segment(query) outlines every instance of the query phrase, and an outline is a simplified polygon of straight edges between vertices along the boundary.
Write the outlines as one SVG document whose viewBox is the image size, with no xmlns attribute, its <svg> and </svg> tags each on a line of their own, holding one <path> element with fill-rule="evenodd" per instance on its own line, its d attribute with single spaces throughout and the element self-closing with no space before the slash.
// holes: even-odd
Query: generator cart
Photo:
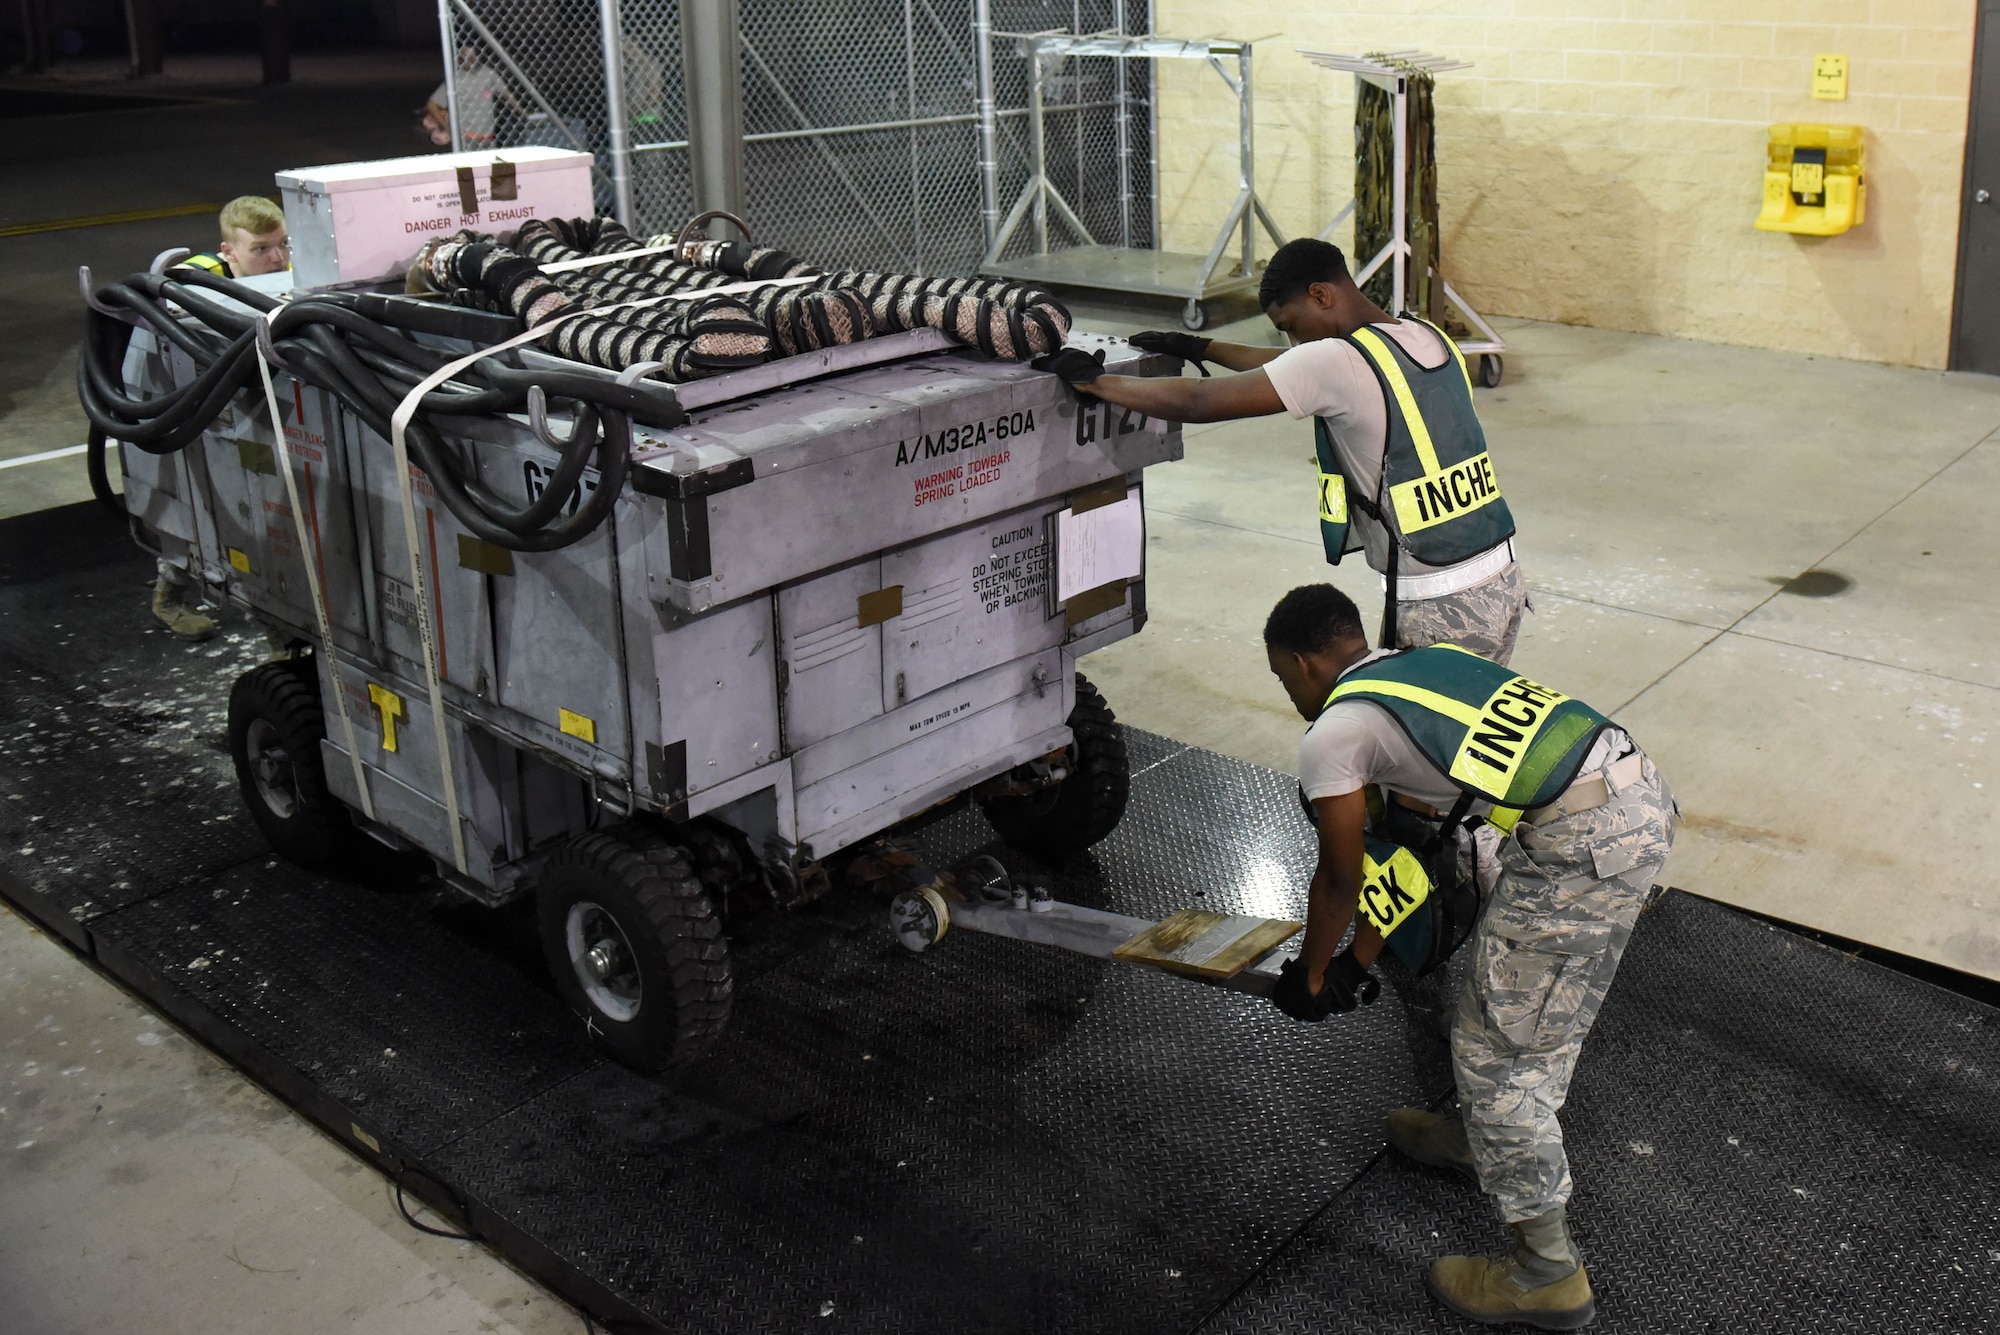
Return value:
<svg viewBox="0 0 2000 1335">
<path fill-rule="evenodd" d="M 403 281 L 287 291 L 283 278 L 233 283 L 170 266 L 85 295 L 94 307 L 81 380 L 93 421 L 120 446 L 127 506 L 140 541 L 268 629 L 283 655 L 241 676 L 229 699 L 229 741 L 250 813 L 281 854 L 323 859 L 356 830 L 433 857 L 448 884 L 489 906 L 535 894 L 543 945 L 560 990 L 608 1052 L 642 1070 L 699 1056 L 723 1033 L 732 1000 L 726 913 L 802 905 L 827 888 L 827 859 L 936 804 L 969 792 L 1010 845 L 1054 856 L 1100 841 L 1122 817 L 1128 780 L 1124 745 L 1103 697 L 1075 670 L 1081 656 L 1138 632 L 1145 620 L 1143 469 L 1181 456 L 1179 428 L 1075 397 L 1056 376 L 980 348 L 946 317 L 899 330 L 876 309 L 871 336 L 790 351 L 779 334 L 733 369 L 587 364 L 489 291 L 403 295 Z M 628 259 L 530 262 L 537 276 L 694 269 L 720 252 L 691 234 L 679 248 L 620 240 Z M 762 301 L 742 251 L 703 281 L 710 303 Z M 1075 335 L 1123 374 L 1173 371 L 1115 339 Z M 976 318 L 1004 321 L 1020 302 L 988 285 Z M 703 331 L 664 297 L 657 327 Z M 827 335 L 826 299 L 796 327 Z M 834 290 L 793 275 L 794 296 Z"/>
</svg>

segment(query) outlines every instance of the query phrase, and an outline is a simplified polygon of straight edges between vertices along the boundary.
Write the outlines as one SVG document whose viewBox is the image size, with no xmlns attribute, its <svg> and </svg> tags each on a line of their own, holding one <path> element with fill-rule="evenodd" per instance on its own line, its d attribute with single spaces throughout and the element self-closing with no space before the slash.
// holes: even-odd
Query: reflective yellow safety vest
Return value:
<svg viewBox="0 0 2000 1335">
<path fill-rule="evenodd" d="M 1447 363 L 1429 371 L 1417 364 L 1397 343 L 1371 328 L 1360 328 L 1346 339 L 1370 364 L 1383 388 L 1388 426 L 1380 488 L 1372 499 L 1351 490 L 1323 419 L 1315 419 L 1320 524 L 1326 560 L 1335 565 L 1349 550 L 1349 509 L 1351 505 L 1385 525 L 1401 548 L 1429 566 L 1447 566 L 1475 557 L 1515 535 L 1515 524 L 1501 493 L 1473 405 L 1470 378 L 1461 351 L 1442 330 L 1413 316 L 1403 317 L 1434 331 L 1450 353 Z"/>
<path fill-rule="evenodd" d="M 1464 904 L 1452 905 L 1432 901 L 1437 886 L 1420 853 L 1375 833 L 1363 832 L 1362 884 L 1358 897 L 1358 910 L 1409 969 L 1422 974 L 1435 967 L 1444 957 L 1433 958 L 1433 945 L 1440 940 L 1439 922 L 1443 916 L 1471 918 Z M 1316 810 L 1300 788 L 1299 799 L 1303 811 L 1315 828 L 1320 821 Z M 1463 930 L 1446 943 L 1445 956 L 1463 939 Z M 1441 849 L 1444 857 L 1456 858 L 1455 849 Z M 1373 805 L 1379 794 L 1371 797 L 1371 826 L 1374 822 Z M 1442 899 L 1449 901 L 1456 898 L 1448 888 Z M 1440 912 L 1456 906 L 1458 913 Z M 1449 923 L 1444 933 L 1452 935 Z"/>
<path fill-rule="evenodd" d="M 1363 879 L 1358 908 L 1403 963 L 1416 972 L 1428 968 L 1434 932 L 1434 914 L 1417 911 L 1430 899 L 1434 883 L 1421 858 L 1410 849 L 1371 834 L 1364 835 Z"/>
<path fill-rule="evenodd" d="M 1432 764 L 1462 792 L 1462 807 L 1475 798 L 1494 804 L 1487 820 L 1509 830 L 1524 811 L 1553 802 L 1573 782 L 1598 735 L 1611 721 L 1589 706 L 1455 645 L 1442 644 L 1383 656 L 1348 673 L 1334 686 L 1326 704 L 1352 699 L 1367 700 L 1388 712 Z"/>
<path fill-rule="evenodd" d="M 233 278 L 233 273 L 227 262 L 214 253 L 201 253 L 189 256 L 175 263 L 172 267 L 194 267 L 227 278 Z"/>
</svg>

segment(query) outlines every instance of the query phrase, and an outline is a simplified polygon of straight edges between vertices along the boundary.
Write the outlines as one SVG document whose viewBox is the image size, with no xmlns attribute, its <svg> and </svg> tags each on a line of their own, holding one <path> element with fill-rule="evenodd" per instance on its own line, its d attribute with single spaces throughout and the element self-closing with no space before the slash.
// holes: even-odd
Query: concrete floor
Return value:
<svg viewBox="0 0 2000 1335">
<path fill-rule="evenodd" d="M 1666 879 L 1694 892 L 1989 978 L 2000 978 L 1993 737 L 2000 732 L 2000 627 L 1993 585 L 2000 535 L 1983 510 L 2000 477 L 2000 381 L 1503 319 L 1511 349 L 1504 385 L 1478 394 L 1478 405 L 1515 519 L 1533 606 L 1514 665 L 1611 713 L 1640 739 L 1675 785 L 1687 819 Z M 1125 721 L 1280 769 L 1291 769 L 1301 725 L 1262 664 L 1261 618 L 1288 587 L 1331 578 L 1375 616 L 1380 582 L 1358 564 L 1324 565 L 1313 520 L 1309 428 L 1284 417 L 1187 429 L 1186 462 L 1149 474 L 1150 629 L 1092 658 L 1087 668 Z M 1269 325 L 1249 320 L 1217 334 L 1269 342 Z M 1097 310 L 1092 324 L 1130 330 L 1114 311 Z M 1826 576 L 1785 587 L 1809 569 Z"/>
<path fill-rule="evenodd" d="M 0 904 L 0 1333 L 55 1335 L 130 1329 L 157 1335 L 219 1335 L 223 1332 L 563 1335 L 585 1329 L 581 1315 L 482 1247 L 425 1236 L 402 1222 L 384 1178 Z M 167 77 L 141 89 L 189 99 L 172 108 L 15 120 L 0 139 L 0 227 L 267 193 L 282 167 L 423 152 L 413 113 L 439 78 L 434 52 L 298 56 L 291 87 L 259 89 L 254 57 L 169 61 Z M 83 500 L 90 494 L 80 456 L 5 468 L 6 461 L 83 441 L 86 427 L 74 398 L 74 347 L 81 323 L 76 266 L 89 263 L 103 282 L 135 270 L 170 245 L 213 246 L 213 216 L 186 216 L 0 238 L 0 286 L 10 297 L 0 337 L 0 517 Z M 68 87 L 107 72 L 69 68 Z"/>
<path fill-rule="evenodd" d="M 1690 890 L 1999 979 L 2000 941 L 1988 906 L 1994 834 L 1988 739 L 2000 724 L 2000 638 L 1990 586 L 2000 542 L 1979 506 L 2000 481 L 2000 382 L 1504 320 L 1512 350 L 1505 385 L 1478 400 L 1514 511 L 1535 605 L 1516 664 L 1608 710 L 1636 734 L 1677 786 L 1688 820 L 1667 879 Z M 150 1332 L 578 1330 L 577 1315 L 479 1248 L 426 1237 L 402 1224 L 381 1178 L 12 913 L 0 908 L 0 1291 L 7 1335 L 140 1327 Z M 1325 567 L 1313 528 L 1307 428 L 1276 419 L 1190 429 L 1186 461 L 1149 475 L 1151 625 L 1143 636 L 1091 658 L 1087 668 L 1127 722 L 1287 770 L 1301 726 L 1264 670 L 1258 635 L 1266 609 L 1287 587 L 1332 576 L 1373 614 L 1380 594 L 1362 567 Z M 249 63 L 184 66 L 174 89 L 215 99 L 171 110 L 16 122 L 0 151 L 9 181 L 35 183 L 0 200 L 0 225 L 215 199 L 264 188 L 279 166 L 413 151 L 410 111 L 437 77 L 427 62 L 301 59 L 295 86 L 267 93 L 248 84 Z M 13 299 L 0 342 L 0 462 L 82 440 L 71 384 L 78 262 L 118 275 L 171 244 L 206 244 L 208 221 L 197 217 L 0 238 L 0 281 Z M 87 496 L 78 458 L 0 470 L 0 516 Z M 1173 315 L 1080 306 L 1085 323 L 1112 330 L 1170 326 Z M 1805 570 L 1837 571 L 1843 591 L 1815 599 L 1784 588 Z M 1274 337 L 1261 320 L 1215 331 L 1250 342 Z"/>
</svg>

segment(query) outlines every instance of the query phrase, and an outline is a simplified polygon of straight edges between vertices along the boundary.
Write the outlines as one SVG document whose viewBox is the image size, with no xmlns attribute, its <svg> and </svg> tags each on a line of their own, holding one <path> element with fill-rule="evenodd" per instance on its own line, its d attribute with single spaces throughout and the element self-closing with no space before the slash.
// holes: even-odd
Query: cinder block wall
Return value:
<svg viewBox="0 0 2000 1335">
<path fill-rule="evenodd" d="M 1939 368 L 1948 354 L 1974 26 L 1974 0 L 1225 0 L 1158 0 L 1158 31 L 1173 36 L 1222 35 L 1254 39 L 1258 185 L 1283 228 L 1315 235 L 1352 195 L 1353 79 L 1308 65 L 1298 48 L 1351 52 L 1416 47 L 1476 62 L 1474 69 L 1441 75 L 1436 98 L 1446 276 L 1485 312 Z M 1204 251 L 1235 187 L 1235 104 L 1213 72 L 1193 62 L 1159 62 L 1161 242 L 1169 249 Z M 1768 124 L 1791 120 L 1865 125 L 1868 222 L 1839 238 L 1810 238 L 1756 232 Z M 1850 57 L 1850 95 L 1844 103 L 1810 98 L 1811 60 L 1822 51 Z"/>
</svg>

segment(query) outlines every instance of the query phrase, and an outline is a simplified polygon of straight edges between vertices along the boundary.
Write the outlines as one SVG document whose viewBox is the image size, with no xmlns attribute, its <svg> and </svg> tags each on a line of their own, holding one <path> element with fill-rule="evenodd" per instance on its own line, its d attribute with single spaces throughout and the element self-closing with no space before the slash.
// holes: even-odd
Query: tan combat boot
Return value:
<svg viewBox="0 0 2000 1335">
<path fill-rule="evenodd" d="M 1445 1256 L 1434 1263 L 1428 1277 L 1428 1287 L 1439 1300 L 1459 1314 L 1484 1324 L 1522 1324 L 1549 1330 L 1574 1330 L 1586 1325 L 1594 1318 L 1594 1299 L 1585 1270 L 1567 1230 L 1563 1206 L 1551 1212 L 1513 1225 L 1518 1241 L 1513 1255 L 1502 1257 Z"/>
<path fill-rule="evenodd" d="M 1478 1180 L 1462 1118 L 1456 1114 L 1443 1115 L 1416 1108 L 1401 1108 L 1388 1115 L 1385 1126 L 1387 1143 L 1398 1152 L 1419 1163 L 1458 1172 L 1477 1186 Z"/>
<path fill-rule="evenodd" d="M 152 609 L 154 615 L 176 637 L 190 641 L 205 641 L 218 631 L 218 623 L 189 604 L 181 587 L 163 574 L 157 580 L 153 594 Z"/>
</svg>

